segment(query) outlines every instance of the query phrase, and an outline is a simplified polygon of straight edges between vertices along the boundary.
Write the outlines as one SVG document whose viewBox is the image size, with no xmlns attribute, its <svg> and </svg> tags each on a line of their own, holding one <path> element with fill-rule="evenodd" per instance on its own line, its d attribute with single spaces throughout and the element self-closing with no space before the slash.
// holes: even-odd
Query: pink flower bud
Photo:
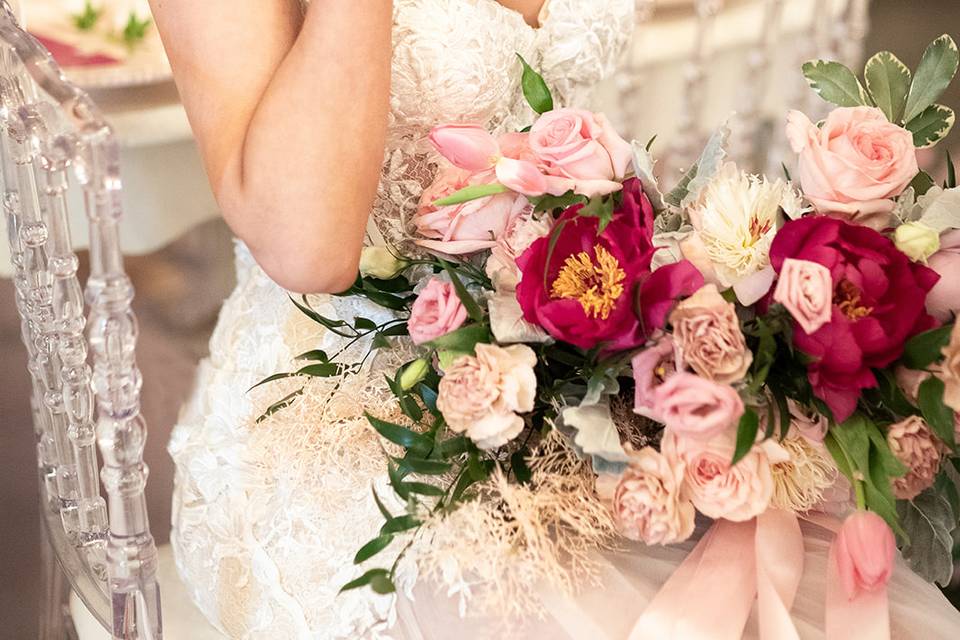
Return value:
<svg viewBox="0 0 960 640">
<path fill-rule="evenodd" d="M 895 541 L 893 533 L 883 518 L 872 512 L 858 511 L 846 519 L 833 543 L 833 553 L 841 583 L 848 598 L 852 600 L 862 592 L 870 592 L 886 587 L 892 573 L 895 549 Z"/>
<path fill-rule="evenodd" d="M 500 155 L 499 145 L 492 135 L 479 125 L 471 124 L 452 124 L 434 127 L 429 135 L 430 140 L 439 153 L 457 167 L 474 172 L 484 171 L 492 167 Z"/>
</svg>

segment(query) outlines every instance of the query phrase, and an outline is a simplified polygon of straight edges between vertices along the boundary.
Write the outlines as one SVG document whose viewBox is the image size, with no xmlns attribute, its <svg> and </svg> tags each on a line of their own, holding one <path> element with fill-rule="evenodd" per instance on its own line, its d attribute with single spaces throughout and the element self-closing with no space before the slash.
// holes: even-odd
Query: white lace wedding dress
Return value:
<svg viewBox="0 0 960 640">
<path fill-rule="evenodd" d="M 340 587 L 360 573 L 351 560 L 359 546 L 374 536 L 383 520 L 370 494 L 373 486 L 388 496 L 381 446 L 361 415 L 366 406 L 385 412 L 389 401 L 381 371 L 395 362 L 378 361 L 357 377 L 311 382 L 302 396 L 290 407 L 259 423 L 255 419 L 268 405 L 300 385 L 285 381 L 247 392 L 267 375 L 292 369 L 294 356 L 310 349 L 338 350 L 344 339 L 319 328 L 297 311 L 283 290 L 267 278 L 241 243 L 237 247 L 237 287 L 225 304 L 210 345 L 210 357 L 201 363 L 195 395 L 184 410 L 169 447 L 177 467 L 172 538 L 179 569 L 198 606 L 217 627 L 233 638 L 301 640 L 390 636 L 405 639 L 495 636 L 499 624 L 477 619 L 459 620 L 459 604 L 468 600 L 469 576 L 443 593 L 417 579 L 415 562 L 404 562 L 398 574 L 401 597 L 378 596 L 366 589 L 337 594 Z M 425 136 L 431 126 L 448 121 L 480 121 L 499 131 L 517 130 L 533 119 L 520 94 L 518 52 L 540 70 L 563 105 L 583 105 L 595 83 L 611 72 L 633 26 L 633 0 L 549 0 L 536 30 L 494 0 L 394 0 L 393 67 L 390 131 L 381 183 L 368 234 L 370 242 L 399 244 L 406 239 L 406 219 L 434 171 Z M 545 639 L 626 638 L 632 623 L 693 543 L 679 548 L 640 548 L 597 556 L 601 582 L 572 598 L 545 586 L 541 595 L 544 618 L 528 625 L 526 636 Z M 960 618 L 934 589 L 903 568 L 890 591 L 913 594 L 893 601 L 895 625 L 902 637 L 946 638 L 945 630 L 960 628 Z M 793 614 L 804 637 L 819 637 L 823 603 L 823 566 L 827 535 L 808 530 L 808 568 Z M 310 303 L 327 317 L 385 319 L 383 311 L 357 300 L 314 295 Z M 344 358 L 362 357 L 365 345 L 356 345 Z"/>
</svg>

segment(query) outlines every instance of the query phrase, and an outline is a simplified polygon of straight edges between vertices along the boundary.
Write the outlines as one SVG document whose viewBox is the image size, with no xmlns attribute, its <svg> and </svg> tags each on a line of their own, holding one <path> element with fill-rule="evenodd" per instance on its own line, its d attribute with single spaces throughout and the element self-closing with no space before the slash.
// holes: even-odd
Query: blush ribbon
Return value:
<svg viewBox="0 0 960 640">
<path fill-rule="evenodd" d="M 789 614 L 803 570 L 803 541 L 797 516 L 787 511 L 769 510 L 748 522 L 716 521 L 655 597 L 632 630 L 629 640 L 645 640 L 649 638 L 670 638 L 674 640 L 737 640 L 741 638 L 756 599 L 761 640 L 797 640 L 798 636 Z"/>
<path fill-rule="evenodd" d="M 740 640 L 756 600 L 760 640 L 798 640 L 799 636 L 790 615 L 803 571 L 804 555 L 803 537 L 797 516 L 791 512 L 771 509 L 746 523 L 717 520 L 657 594 L 634 626 L 629 639 L 668 638 L 675 640 Z M 833 542 L 829 551 L 825 624 L 827 640 L 890 640 L 887 587 L 848 598 L 841 584 L 836 562 L 836 550 Z M 835 533 L 840 525 L 834 518 L 817 515 L 807 519 Z"/>
</svg>

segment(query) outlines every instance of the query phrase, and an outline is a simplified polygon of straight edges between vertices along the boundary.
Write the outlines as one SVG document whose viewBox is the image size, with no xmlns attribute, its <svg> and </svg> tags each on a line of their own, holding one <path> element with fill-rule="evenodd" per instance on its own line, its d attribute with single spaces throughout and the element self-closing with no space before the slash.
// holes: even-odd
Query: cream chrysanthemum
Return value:
<svg viewBox="0 0 960 640">
<path fill-rule="evenodd" d="M 715 281 L 724 288 L 734 287 L 742 303 L 750 304 L 763 295 L 773 279 L 769 258 L 769 250 L 779 225 L 779 213 L 782 208 L 790 218 L 800 214 L 801 197 L 783 180 L 769 181 L 765 178 L 743 172 L 734 163 L 727 163 L 705 187 L 688 212 L 695 231 L 682 245 L 684 254 L 703 271 L 714 276 Z"/>
<path fill-rule="evenodd" d="M 825 491 L 835 484 L 838 472 L 834 464 L 823 448 L 814 445 L 792 429 L 788 436 L 779 443 L 789 453 L 789 460 L 771 465 L 775 486 L 771 503 L 774 507 L 800 513 L 807 512 L 822 501 Z"/>
</svg>

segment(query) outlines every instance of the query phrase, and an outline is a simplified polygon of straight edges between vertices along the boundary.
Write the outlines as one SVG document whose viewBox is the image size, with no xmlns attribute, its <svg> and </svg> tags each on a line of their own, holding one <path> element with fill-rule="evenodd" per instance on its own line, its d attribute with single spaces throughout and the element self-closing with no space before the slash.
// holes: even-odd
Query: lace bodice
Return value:
<svg viewBox="0 0 960 640">
<path fill-rule="evenodd" d="M 533 115 L 520 92 L 521 67 L 517 59 L 518 53 L 543 74 L 559 105 L 584 105 L 593 86 L 612 71 L 633 27 L 633 0 L 546 0 L 537 29 L 528 25 L 520 14 L 492 0 L 394 0 L 392 91 L 389 118 L 389 133 L 382 179 L 370 226 L 370 242 L 400 244 L 406 237 L 406 219 L 434 172 L 436 158 L 427 144 L 427 133 L 436 124 L 451 122 L 474 122 L 486 124 L 496 132 L 518 130 L 532 122 Z"/>
</svg>

